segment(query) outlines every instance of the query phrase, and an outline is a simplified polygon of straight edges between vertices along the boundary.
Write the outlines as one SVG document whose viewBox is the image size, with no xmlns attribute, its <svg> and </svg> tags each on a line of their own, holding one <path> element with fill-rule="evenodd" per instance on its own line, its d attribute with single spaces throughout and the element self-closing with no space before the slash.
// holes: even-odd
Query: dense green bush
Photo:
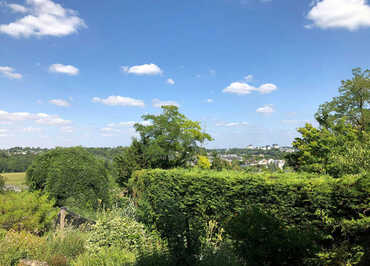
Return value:
<svg viewBox="0 0 370 266">
<path fill-rule="evenodd" d="M 130 187 L 139 207 L 139 216 L 146 224 L 155 224 L 157 228 L 168 241 L 169 248 L 173 254 L 181 260 L 186 259 L 190 265 L 191 260 L 199 255 L 201 246 L 200 240 L 205 234 L 204 224 L 210 220 L 215 220 L 222 224 L 227 224 L 228 219 L 241 211 L 247 206 L 254 206 L 267 211 L 282 223 L 285 228 L 293 227 L 299 231 L 309 228 L 318 232 L 316 241 L 320 248 L 330 249 L 336 244 L 347 241 L 353 245 L 363 243 L 365 237 L 369 232 L 367 225 L 362 223 L 364 214 L 370 207 L 370 182 L 369 176 L 363 175 L 352 176 L 336 179 L 326 176 L 302 173 L 247 173 L 231 171 L 173 170 L 157 170 L 143 170 L 135 172 L 130 181 Z M 352 226 L 353 231 L 345 228 L 346 221 L 357 221 L 359 226 Z"/>
<path fill-rule="evenodd" d="M 44 153 L 37 157 L 27 171 L 26 177 L 27 183 L 31 190 L 41 190 L 48 193 L 52 197 L 56 199 L 56 203 L 60 206 L 66 204 L 75 205 L 86 208 L 96 208 L 100 206 L 100 203 L 109 204 L 109 182 L 104 164 L 84 149 L 80 147 L 72 148 L 57 148 Z"/>
<path fill-rule="evenodd" d="M 136 252 L 141 249 L 150 249 L 154 248 L 158 245 L 160 245 L 160 239 L 157 234 L 148 232 L 143 224 L 140 223 L 129 217 L 122 216 L 118 210 L 114 210 L 101 213 L 98 218 L 97 222 L 92 227 L 86 245 L 88 250 L 92 253 L 96 253 L 105 248 L 115 247 L 127 250 L 132 252 Z"/>
<path fill-rule="evenodd" d="M 230 222 L 227 224 L 226 229 L 234 241 L 235 249 L 241 258 L 245 260 L 248 265 L 303 265 L 305 259 L 313 257 L 315 252 L 314 235 L 309 227 L 305 231 L 296 229 L 293 227 L 286 227 L 281 221 L 277 219 L 271 214 L 254 207 L 248 207 L 238 215 L 232 218 Z"/>
<path fill-rule="evenodd" d="M 18 231 L 25 230 L 37 234 L 47 231 L 53 225 L 57 212 L 57 211 L 54 207 L 54 200 L 49 201 L 47 195 L 40 195 L 40 193 L 34 192 L 33 193 L 27 192 L 16 193 L 14 192 L 9 192 L 4 194 L 0 194 L 0 228 L 8 230 L 12 229 Z"/>
</svg>

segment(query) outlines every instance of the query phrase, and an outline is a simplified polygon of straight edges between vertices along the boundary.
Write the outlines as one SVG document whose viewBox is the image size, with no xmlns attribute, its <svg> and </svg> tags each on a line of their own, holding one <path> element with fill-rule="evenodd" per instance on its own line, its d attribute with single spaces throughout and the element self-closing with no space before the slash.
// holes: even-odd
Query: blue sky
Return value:
<svg viewBox="0 0 370 266">
<path fill-rule="evenodd" d="M 351 69 L 355 67 L 369 68 L 370 56 L 370 4 L 365 0 L 270 0 L 191 0 L 185 1 L 163 0 L 112 0 L 108 1 L 36 0 L 7 0 L 0 3 L 0 147 L 25 146 L 106 146 L 129 145 L 134 132 L 132 123 L 141 121 L 140 116 L 146 113 L 160 113 L 159 105 L 176 103 L 189 119 L 201 121 L 202 126 L 216 139 L 206 147 L 244 147 L 249 144 L 262 145 L 276 143 L 288 146 L 297 135 L 296 128 L 312 120 L 318 105 L 336 96 L 341 80 L 351 78 Z"/>
</svg>

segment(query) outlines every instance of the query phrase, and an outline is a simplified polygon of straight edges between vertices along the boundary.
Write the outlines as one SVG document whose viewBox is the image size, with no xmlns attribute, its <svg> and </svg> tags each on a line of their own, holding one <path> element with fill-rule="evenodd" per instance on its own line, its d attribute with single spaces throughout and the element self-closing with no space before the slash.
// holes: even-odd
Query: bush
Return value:
<svg viewBox="0 0 370 266">
<path fill-rule="evenodd" d="M 170 170 L 141 170 L 134 173 L 130 181 L 130 187 L 139 207 L 138 215 L 143 222 L 149 225 L 154 224 L 161 234 L 168 242 L 171 253 L 180 260 L 191 260 L 199 256 L 201 249 L 201 239 L 206 235 L 205 225 L 208 220 L 215 220 L 222 225 L 226 224 L 229 218 L 240 212 L 247 206 L 256 206 L 260 209 L 266 210 L 283 224 L 285 228 L 294 227 L 299 233 L 307 228 L 311 228 L 319 233 L 316 240 L 322 249 L 330 249 L 336 244 L 347 241 L 354 245 L 364 245 L 364 238 L 368 235 L 369 230 L 366 224 L 360 222 L 364 213 L 370 208 L 370 181 L 369 176 L 363 175 L 351 176 L 335 179 L 328 176 L 319 176 L 314 174 L 298 173 L 247 173 L 231 171 L 189 170 L 178 169 Z M 359 221 L 358 227 L 352 227 L 354 231 L 344 231 L 343 223 L 348 220 Z"/>
<path fill-rule="evenodd" d="M 315 251 L 312 232 L 308 228 L 304 231 L 297 230 L 294 228 L 287 228 L 282 222 L 275 218 L 272 214 L 264 212 L 254 207 L 249 207 L 240 214 L 232 218 L 230 222 L 227 224 L 226 229 L 234 241 L 234 246 L 239 256 L 245 260 L 247 265 L 303 265 L 303 262 L 314 255 Z"/>
<path fill-rule="evenodd" d="M 54 205 L 54 201 L 48 199 L 47 195 L 40 195 L 40 193 L 20 192 L 22 193 L 9 192 L 4 194 L 0 194 L 0 227 L 7 230 L 13 229 L 19 231 L 25 230 L 37 234 L 43 233 L 50 229 L 53 224 L 57 211 L 53 206 Z"/>
<path fill-rule="evenodd" d="M 150 233 L 146 230 L 144 225 L 131 218 L 120 215 L 118 211 L 108 211 L 100 214 L 96 223 L 92 227 L 86 245 L 88 250 L 92 253 L 96 253 L 105 248 L 115 247 L 127 250 L 127 251 L 136 252 L 141 249 L 151 249 L 156 247 L 160 242 L 159 237 L 154 233 Z"/>
<path fill-rule="evenodd" d="M 103 163 L 81 147 L 75 147 L 73 148 L 57 148 L 44 153 L 37 157 L 27 171 L 26 176 L 27 183 L 31 190 L 41 190 L 47 193 L 52 197 L 56 199 L 56 205 L 61 206 L 69 202 L 84 208 L 96 208 L 100 206 L 100 203 L 105 204 L 109 204 L 109 182 L 105 168 Z"/>
<path fill-rule="evenodd" d="M 65 230 L 67 231 L 53 233 L 47 236 L 40 237 L 24 231 L 20 232 L 11 231 L 7 232 L 4 239 L 0 241 L 0 265 L 16 265 L 20 259 L 28 259 L 47 262 L 51 266 L 69 265 L 70 262 L 85 251 L 84 244 L 85 242 L 85 238 L 83 234 L 77 231 Z"/>
<path fill-rule="evenodd" d="M 44 251 L 41 247 L 45 247 L 45 239 L 34 235 L 28 232 L 21 232 L 9 231 L 6 235 L 4 239 L 0 241 L 0 265 L 17 265 L 20 259 L 36 257 L 41 257 Z"/>
</svg>

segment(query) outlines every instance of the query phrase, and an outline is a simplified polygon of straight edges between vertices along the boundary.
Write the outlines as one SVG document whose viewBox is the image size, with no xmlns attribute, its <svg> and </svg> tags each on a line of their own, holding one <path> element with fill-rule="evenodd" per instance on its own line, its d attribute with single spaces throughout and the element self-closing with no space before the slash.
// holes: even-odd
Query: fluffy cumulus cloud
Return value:
<svg viewBox="0 0 370 266">
<path fill-rule="evenodd" d="M 121 69 L 123 72 L 131 74 L 140 75 L 159 75 L 163 73 L 163 72 L 159 66 L 155 64 L 151 63 L 152 64 L 146 64 L 134 66 L 128 67 L 130 66 L 122 66 Z"/>
<path fill-rule="evenodd" d="M 275 111 L 272 106 L 273 105 L 266 105 L 262 107 L 261 107 L 256 110 L 256 112 L 260 113 L 264 113 L 266 114 L 275 112 Z"/>
<path fill-rule="evenodd" d="M 57 126 L 62 125 L 66 125 L 71 123 L 71 121 L 67 120 L 65 120 L 56 115 L 51 115 L 43 113 L 38 113 L 20 112 L 16 112 L 12 113 L 1 110 L 0 111 L 0 121 L 14 121 L 12 122 L 21 121 L 33 121 L 39 124 L 49 125 L 53 125 Z"/>
<path fill-rule="evenodd" d="M 223 90 L 224 93 L 228 93 L 242 95 L 250 94 L 254 91 L 260 92 L 262 94 L 267 94 L 272 92 L 278 89 L 276 85 L 269 83 L 263 84 L 258 87 L 253 86 L 245 82 L 233 82 L 227 87 Z"/>
<path fill-rule="evenodd" d="M 49 71 L 55 73 L 59 73 L 74 76 L 79 74 L 79 69 L 74 66 L 70 65 L 56 64 L 54 64 L 49 67 Z"/>
<path fill-rule="evenodd" d="M 175 83 L 175 81 L 171 78 L 169 78 L 169 80 L 168 78 L 166 82 L 171 85 L 174 85 Z"/>
<path fill-rule="evenodd" d="M 173 101 L 163 101 L 159 99 L 153 99 L 152 102 L 153 106 L 159 108 L 163 106 L 175 106 L 179 107 L 180 106 L 177 102 Z"/>
<path fill-rule="evenodd" d="M 13 79 L 21 79 L 22 77 L 22 75 L 18 73 L 16 73 L 14 69 L 8 66 L 0 66 L 0 73 L 8 78 Z"/>
<path fill-rule="evenodd" d="M 116 96 L 110 96 L 106 98 L 105 99 L 97 97 L 92 98 L 92 102 L 97 103 L 101 103 L 106 105 L 115 106 L 126 106 L 143 107 L 145 106 L 144 102 L 141 100 L 136 99 L 128 97 Z"/>
<path fill-rule="evenodd" d="M 49 103 L 53 104 L 57 106 L 64 107 L 69 107 L 70 105 L 70 103 L 68 101 L 60 99 L 51 99 L 53 100 L 49 100 Z"/>
<path fill-rule="evenodd" d="M 217 123 L 216 126 L 221 127 L 231 127 L 246 126 L 248 125 L 248 122 L 219 122 L 221 123 Z"/>
<path fill-rule="evenodd" d="M 306 28 L 318 27 L 322 29 L 337 28 L 344 28 L 352 31 L 358 29 L 362 27 L 370 27 L 370 6 L 368 5 L 366 0 L 319 0 L 321 1 L 316 1 L 314 5 L 307 15 L 307 18 L 312 21 L 312 24 L 306 26 Z"/>
<path fill-rule="evenodd" d="M 213 103 L 215 101 L 213 99 L 209 98 L 210 99 L 206 99 L 206 103 Z"/>
<path fill-rule="evenodd" d="M 25 16 L 10 23 L 0 25 L 0 32 L 16 37 L 47 36 L 57 36 L 59 37 L 69 35 L 75 33 L 80 29 L 87 26 L 84 22 L 78 15 L 76 11 L 62 7 L 61 5 L 49 0 L 26 0 L 26 6 L 15 4 L 9 4 L 8 6 L 13 12 L 24 13 Z"/>
</svg>

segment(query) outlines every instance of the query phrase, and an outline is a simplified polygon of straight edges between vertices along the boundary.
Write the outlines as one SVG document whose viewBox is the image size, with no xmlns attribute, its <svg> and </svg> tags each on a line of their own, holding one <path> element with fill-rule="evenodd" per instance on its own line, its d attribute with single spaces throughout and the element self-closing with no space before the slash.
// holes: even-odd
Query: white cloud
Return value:
<svg viewBox="0 0 370 266">
<path fill-rule="evenodd" d="M 49 103 L 62 107 L 69 107 L 70 105 L 71 104 L 67 101 L 60 99 L 51 99 L 53 100 L 49 100 Z"/>
<path fill-rule="evenodd" d="M 153 106 L 159 108 L 163 106 L 169 106 L 171 105 L 179 107 L 180 106 L 177 102 L 173 101 L 162 101 L 158 99 L 153 99 L 152 102 Z"/>
<path fill-rule="evenodd" d="M 231 127 L 246 126 L 248 125 L 248 122 L 230 122 L 224 123 L 226 122 L 220 122 L 222 123 L 217 123 L 216 126 L 221 127 Z"/>
<path fill-rule="evenodd" d="M 277 90 L 277 86 L 273 84 L 269 83 L 267 83 L 262 85 L 256 90 L 258 91 L 262 94 L 267 94 L 272 92 L 273 91 Z"/>
<path fill-rule="evenodd" d="M 116 96 L 110 96 L 105 99 L 100 98 L 98 97 L 94 97 L 92 100 L 92 102 L 97 103 L 101 103 L 106 105 L 115 106 L 127 106 L 144 107 L 145 103 L 141 100 L 136 99 L 128 97 Z"/>
<path fill-rule="evenodd" d="M 175 83 L 175 81 L 171 78 L 169 78 L 169 80 L 168 78 L 166 82 L 171 85 L 174 85 Z"/>
<path fill-rule="evenodd" d="M 337 28 L 344 28 L 353 31 L 358 29 L 362 27 L 370 27 L 370 6 L 368 5 L 366 0 L 321 0 L 316 2 L 306 17 L 314 23 L 310 25 L 306 25 L 306 28 L 318 27 L 322 29 Z"/>
<path fill-rule="evenodd" d="M 214 100 L 210 98 L 205 101 L 208 103 L 213 103 L 214 101 Z"/>
<path fill-rule="evenodd" d="M 216 76 L 216 70 L 212 69 L 209 70 L 210 75 L 214 76 L 215 74 Z"/>
<path fill-rule="evenodd" d="M 16 37 L 45 36 L 64 36 L 75 33 L 81 28 L 86 27 L 86 25 L 82 19 L 78 16 L 76 11 L 64 8 L 60 5 L 50 0 L 26 0 L 28 7 L 13 4 L 7 5 L 14 11 L 26 13 L 26 16 L 8 24 L 4 24 L 0 25 L 0 32 Z"/>
<path fill-rule="evenodd" d="M 250 74 L 246 76 L 243 78 L 247 81 L 245 82 L 249 82 L 253 81 L 253 77 L 254 79 L 253 75 Z"/>
<path fill-rule="evenodd" d="M 11 79 L 21 79 L 22 77 L 22 75 L 18 73 L 16 73 L 14 69 L 8 66 L 0 66 L 0 73 L 1 73 L 5 76 Z"/>
<path fill-rule="evenodd" d="M 252 93 L 256 88 L 246 83 L 240 82 L 232 82 L 228 87 L 223 90 L 224 93 L 229 93 L 243 95 Z"/>
<path fill-rule="evenodd" d="M 243 82 L 233 82 L 227 87 L 222 91 L 225 93 L 229 93 L 233 94 L 244 95 L 252 93 L 253 91 L 257 91 L 261 93 L 262 94 L 267 94 L 272 92 L 273 91 L 278 89 L 276 85 L 269 83 L 263 84 L 259 87 L 255 87 L 247 83 Z"/>
<path fill-rule="evenodd" d="M 7 4 L 8 7 L 14 12 L 22 13 L 26 13 L 28 10 L 27 8 L 21 5 L 17 4 Z"/>
<path fill-rule="evenodd" d="M 129 67 L 130 66 L 122 66 L 121 69 L 122 71 L 130 74 L 143 75 L 159 75 L 163 73 L 163 72 L 160 68 L 160 67 L 155 64 L 151 63 L 152 64 L 146 64 Z"/>
<path fill-rule="evenodd" d="M 71 65 L 55 64 L 54 64 L 49 67 L 49 71 L 55 73 L 60 73 L 69 75 L 74 76 L 79 74 L 79 69 Z"/>
<path fill-rule="evenodd" d="M 69 124 L 72 122 L 68 120 L 65 120 L 56 115 L 51 115 L 43 113 L 39 113 L 35 114 L 36 113 L 22 112 L 17 112 L 11 113 L 4 111 L 0 110 L 0 120 L 9 121 L 34 121 L 39 124 L 52 125 L 64 125 Z"/>
<path fill-rule="evenodd" d="M 262 107 L 261 107 L 256 110 L 256 112 L 263 113 L 271 113 L 275 112 L 275 111 L 272 106 L 273 105 L 266 105 Z"/>
</svg>

